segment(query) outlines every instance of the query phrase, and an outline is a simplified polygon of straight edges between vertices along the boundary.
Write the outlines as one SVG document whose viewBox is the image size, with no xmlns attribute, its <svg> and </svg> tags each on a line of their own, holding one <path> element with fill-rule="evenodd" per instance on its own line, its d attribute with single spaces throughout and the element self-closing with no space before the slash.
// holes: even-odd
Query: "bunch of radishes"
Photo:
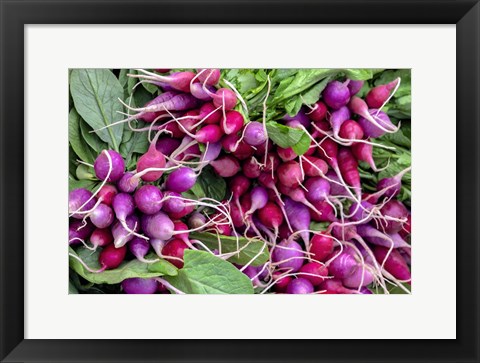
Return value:
<svg viewBox="0 0 480 363">
<path fill-rule="evenodd" d="M 136 170 L 126 171 L 123 157 L 116 151 L 104 150 L 94 162 L 95 175 L 103 184 L 93 193 L 85 189 L 75 189 L 69 195 L 70 244 L 82 243 L 89 249 L 102 248 L 99 258 L 101 270 L 93 270 L 80 261 L 88 271 L 99 273 L 107 269 L 115 269 L 126 259 L 128 249 L 135 258 L 148 264 L 157 261 L 144 258 L 151 250 L 181 269 L 184 249 L 206 250 L 226 260 L 228 256 L 210 250 L 199 240 L 189 238 L 189 232 L 200 231 L 264 242 L 270 257 L 264 265 L 255 267 L 251 263 L 237 267 L 247 275 L 259 293 L 371 293 L 373 287 L 386 293 L 393 284 L 405 290 L 404 283 L 410 283 L 410 244 L 406 241 L 411 231 L 410 212 L 396 197 L 400 191 L 402 177 L 410 168 L 393 177 L 379 180 L 376 193 L 363 193 L 358 163 L 366 161 L 374 172 L 378 171 L 372 155 L 373 147 L 385 147 L 371 140 L 399 130 L 382 110 L 400 83 L 400 79 L 372 88 L 363 100 L 356 96 L 364 82 L 346 79 L 328 82 L 317 103 L 304 108 L 295 116 L 275 121 L 303 131 L 311 142 L 306 154 L 297 155 L 292 148 L 282 148 L 272 142 L 267 132 L 265 110 L 263 120 L 246 120 L 241 108 L 234 109 L 241 94 L 235 89 L 217 87 L 222 75 L 219 69 L 201 69 L 196 72 L 186 71 L 163 75 L 164 69 L 153 72 L 141 70 L 134 77 L 162 88 L 164 92 L 141 108 L 126 107 L 135 113 L 122 121 L 142 120 L 150 124 L 148 128 L 132 131 L 154 133 L 148 151 L 138 159 Z M 226 179 L 229 186 L 227 200 L 185 197 L 207 165 L 211 165 L 219 177 Z M 123 281 L 126 293 L 154 293 L 157 283 L 135 279 Z M 311 229 L 311 222 L 325 222 L 326 228 L 321 231 Z"/>
</svg>

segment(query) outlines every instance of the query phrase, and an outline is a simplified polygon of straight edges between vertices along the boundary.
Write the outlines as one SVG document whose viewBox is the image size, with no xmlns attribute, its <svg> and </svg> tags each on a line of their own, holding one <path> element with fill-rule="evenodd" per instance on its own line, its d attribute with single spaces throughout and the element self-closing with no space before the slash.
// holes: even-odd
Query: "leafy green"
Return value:
<svg viewBox="0 0 480 363">
<path fill-rule="evenodd" d="M 270 121 L 266 123 L 267 132 L 269 137 L 274 143 L 283 148 L 291 147 L 297 144 L 301 140 L 304 135 L 304 131 L 303 130 L 286 126 L 273 121 Z"/>
<path fill-rule="evenodd" d="M 168 282 L 181 291 L 188 294 L 254 294 L 253 286 L 249 278 L 230 263 L 216 256 L 204 251 L 186 250 L 184 255 L 184 267 L 178 271 L 178 276 L 168 276 L 164 277 Z"/>
<path fill-rule="evenodd" d="M 167 273 L 172 273 L 173 270 L 165 267 L 162 271 L 149 272 L 149 264 L 141 262 L 136 259 L 127 262 L 123 262 L 118 268 L 112 270 L 108 270 L 98 273 L 92 273 L 86 270 L 78 260 L 70 256 L 69 259 L 71 268 L 86 280 L 96 284 L 100 284 L 104 283 L 109 284 L 116 284 L 122 282 L 124 279 L 137 277 L 144 278 L 148 278 L 161 276 Z M 80 247 L 74 250 L 69 246 L 69 253 L 73 254 L 81 259 L 90 269 L 95 270 L 101 269 L 98 260 L 100 248 L 93 252 L 83 247 Z M 147 259 L 151 259 L 155 258 L 155 255 L 151 254 L 146 256 Z"/>
<path fill-rule="evenodd" d="M 254 259 L 251 264 L 254 266 L 259 266 L 264 264 L 269 258 L 269 252 L 264 243 L 256 240 L 248 240 L 243 237 L 239 237 L 238 242 L 239 247 L 237 250 L 237 239 L 234 237 L 218 235 L 206 232 L 190 232 L 190 238 L 199 240 L 205 244 L 208 248 L 220 250 L 222 254 L 234 252 L 240 250 L 238 254 L 237 253 L 228 259 L 228 261 L 241 265 L 245 265 Z"/>
<path fill-rule="evenodd" d="M 79 158 L 84 162 L 93 163 L 95 159 L 94 155 L 88 144 L 84 140 L 81 136 L 80 123 L 80 116 L 76 110 L 72 109 L 69 114 L 69 142 L 74 151 Z"/>
<path fill-rule="evenodd" d="M 111 71 L 106 69 L 73 69 L 70 76 L 70 89 L 76 110 L 85 121 L 94 129 L 99 129 L 123 118 L 119 113 L 123 108 L 118 99 L 122 99 L 124 93 L 123 88 L 119 81 Z M 102 130 L 96 131 L 97 135 L 114 149 L 118 151 L 121 142 L 123 131 L 123 125 L 116 125 Z"/>
<path fill-rule="evenodd" d="M 226 195 L 226 183 L 224 179 L 225 178 L 221 178 L 216 174 L 211 166 L 208 166 L 201 170 L 202 172 L 197 179 L 197 185 L 196 189 L 200 187 L 203 192 L 202 194 L 207 197 L 220 201 L 224 199 Z M 201 193 L 200 191 L 197 192 Z"/>
<path fill-rule="evenodd" d="M 344 72 L 349 79 L 356 80 L 368 80 L 372 78 L 373 76 L 373 70 L 371 69 L 343 69 L 342 71 Z"/>
<path fill-rule="evenodd" d="M 73 190 L 74 189 L 83 188 L 87 189 L 91 191 L 95 188 L 98 183 L 98 181 L 84 180 L 78 180 L 75 178 L 71 176 L 69 176 L 69 191 Z"/>
<path fill-rule="evenodd" d="M 178 274 L 178 270 L 174 265 L 167 261 L 163 259 L 160 259 L 156 262 L 148 265 L 148 271 L 156 273 L 161 273 L 164 275 L 175 276 Z"/>
<path fill-rule="evenodd" d="M 103 150 L 108 149 L 108 147 L 107 143 L 103 142 L 92 130 L 90 126 L 82 119 L 79 121 L 81 133 L 84 141 L 93 149 L 96 154 L 95 157 Z"/>
</svg>

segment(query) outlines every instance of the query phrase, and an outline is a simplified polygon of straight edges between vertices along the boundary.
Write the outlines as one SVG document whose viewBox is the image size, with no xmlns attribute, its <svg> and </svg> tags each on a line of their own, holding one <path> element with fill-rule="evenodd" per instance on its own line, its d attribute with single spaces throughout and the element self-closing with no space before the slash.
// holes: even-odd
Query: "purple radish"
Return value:
<svg viewBox="0 0 480 363">
<path fill-rule="evenodd" d="M 82 212 L 86 212 L 92 209 L 95 205 L 95 198 L 92 198 L 92 193 L 88 190 L 84 188 L 78 188 L 70 191 L 69 196 L 69 213 L 75 213 L 71 217 L 78 219 L 82 219 L 86 213 L 80 213 Z"/>
<path fill-rule="evenodd" d="M 95 173 L 98 179 L 109 182 L 117 182 L 123 175 L 125 169 L 125 165 L 123 157 L 117 152 L 113 150 L 103 150 L 96 159 L 94 163 L 94 167 Z M 108 171 L 112 168 L 110 174 L 107 180 Z"/>
<path fill-rule="evenodd" d="M 244 134 L 244 139 L 247 144 L 251 146 L 257 146 L 261 144 L 265 143 L 268 137 L 265 131 L 264 125 L 259 122 L 253 121 L 248 123 L 245 127 Z"/>
<path fill-rule="evenodd" d="M 290 281 L 290 282 L 287 286 L 286 293 L 289 294 L 310 294 L 314 292 L 314 288 L 311 282 L 308 280 L 304 278 L 297 278 Z"/>
<path fill-rule="evenodd" d="M 309 230 L 311 220 L 310 213 L 308 207 L 301 203 L 293 201 L 293 200 L 287 197 L 285 200 L 285 210 L 289 221 L 292 227 L 299 233 L 307 248 L 307 251 L 309 248 Z"/>
<path fill-rule="evenodd" d="M 350 80 L 347 86 L 349 90 L 350 94 L 351 98 L 352 97 L 358 93 L 363 86 L 364 82 L 365 81 L 357 80 Z"/>
<path fill-rule="evenodd" d="M 191 189 L 194 185 L 197 179 L 197 174 L 190 168 L 186 167 L 182 167 L 175 170 L 168 175 L 165 185 L 165 187 L 167 190 L 179 193 L 185 192 Z"/>
<path fill-rule="evenodd" d="M 237 159 L 230 155 L 225 155 L 209 163 L 218 175 L 222 177 L 231 177 L 235 175 L 240 169 L 240 165 Z"/>
<path fill-rule="evenodd" d="M 98 228 L 105 228 L 109 226 L 113 223 L 114 219 L 114 215 L 112 209 L 108 205 L 101 203 L 90 213 L 89 212 L 89 217 L 92 223 Z"/>
<path fill-rule="evenodd" d="M 342 83 L 338 81 L 331 81 L 325 88 L 322 93 L 323 100 L 331 109 L 337 110 L 347 104 L 350 98 L 350 92 L 348 88 L 348 84 Z"/>
<path fill-rule="evenodd" d="M 117 221 L 112 227 L 112 235 L 114 239 L 114 244 L 116 248 L 122 247 L 128 242 L 134 238 L 133 234 L 124 228 L 124 227 L 120 221 Z M 130 230 L 137 232 L 139 228 L 139 221 L 138 216 L 132 215 L 127 217 L 125 223 Z"/>
<path fill-rule="evenodd" d="M 278 264 L 278 268 L 282 270 L 293 272 L 299 271 L 303 264 L 305 256 L 301 246 L 297 242 L 293 240 L 284 240 L 276 245 L 272 253 L 272 261 Z"/>
<path fill-rule="evenodd" d="M 155 239 L 166 240 L 170 239 L 173 235 L 174 229 L 174 225 L 170 218 L 163 212 L 159 212 L 153 215 L 143 215 L 141 219 L 141 224 L 143 232 L 149 237 Z"/>
<path fill-rule="evenodd" d="M 135 203 L 137 207 L 142 213 L 147 214 L 154 214 L 161 210 L 163 202 L 162 203 L 163 194 L 157 186 L 151 185 L 144 185 L 135 192 L 134 199 Z"/>
<path fill-rule="evenodd" d="M 386 178 L 381 179 L 377 184 L 377 191 L 380 191 L 384 190 L 382 194 L 390 198 L 392 198 L 396 196 L 400 193 L 402 185 L 401 181 L 402 181 L 403 176 L 411 170 L 411 167 L 408 167 L 396 175 L 392 177 Z"/>
<path fill-rule="evenodd" d="M 118 182 L 117 185 L 119 190 L 124 193 L 131 193 L 135 191 L 138 186 L 139 182 L 139 178 L 134 178 L 134 173 L 130 172 L 126 172 L 121 178 Z"/>
<path fill-rule="evenodd" d="M 123 290 L 127 294 L 154 294 L 157 290 L 157 281 L 153 278 L 129 278 L 122 281 L 121 285 Z"/>
</svg>

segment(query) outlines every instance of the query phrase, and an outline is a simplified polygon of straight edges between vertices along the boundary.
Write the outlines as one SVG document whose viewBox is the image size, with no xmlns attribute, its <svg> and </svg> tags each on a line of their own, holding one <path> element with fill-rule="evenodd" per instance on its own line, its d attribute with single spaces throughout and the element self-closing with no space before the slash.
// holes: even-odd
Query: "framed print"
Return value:
<svg viewBox="0 0 480 363">
<path fill-rule="evenodd" d="M 403 2 L 224 2 L 143 1 L 81 2 L 2 2 L 1 133 L 2 141 L 1 224 L 1 361 L 413 361 L 478 361 L 478 236 L 479 36 L 480 6 L 477 1 Z"/>
</svg>

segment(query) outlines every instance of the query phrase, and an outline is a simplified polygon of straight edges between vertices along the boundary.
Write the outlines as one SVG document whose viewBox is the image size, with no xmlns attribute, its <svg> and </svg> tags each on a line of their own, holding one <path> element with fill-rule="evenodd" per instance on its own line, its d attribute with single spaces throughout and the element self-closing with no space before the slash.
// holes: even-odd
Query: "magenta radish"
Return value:
<svg viewBox="0 0 480 363">
<path fill-rule="evenodd" d="M 128 75 L 135 78 L 145 79 L 150 82 L 155 84 L 159 82 L 166 84 L 172 88 L 184 92 L 189 92 L 190 88 L 190 84 L 195 75 L 194 73 L 189 71 L 181 72 L 176 72 L 166 76 L 154 73 L 139 69 L 138 71 L 145 74 L 134 74 Z"/>
<path fill-rule="evenodd" d="M 102 180 L 106 180 L 108 182 L 115 182 L 119 180 L 122 176 L 124 172 L 125 168 L 125 164 L 122 156 L 117 152 L 113 150 L 103 150 L 96 159 L 94 163 L 94 167 L 95 173 L 98 179 Z M 108 156 L 106 155 L 108 152 Z"/>
<path fill-rule="evenodd" d="M 97 194 L 97 199 L 101 201 L 103 203 L 109 206 L 111 206 L 114 196 L 118 193 L 117 189 L 114 185 L 108 184 L 104 184 L 100 189 Z"/>
<path fill-rule="evenodd" d="M 379 246 L 375 246 L 373 250 L 375 257 L 379 264 L 383 265 L 386 271 L 387 271 L 396 278 L 401 280 L 410 282 L 411 278 L 410 270 L 407 264 L 404 259 L 398 251 L 394 249 L 392 250 L 386 247 Z"/>
<path fill-rule="evenodd" d="M 370 167 L 371 167 L 373 171 L 379 171 L 377 167 L 373 158 L 373 147 L 371 144 L 367 143 L 353 143 L 352 147 L 351 145 L 351 150 L 353 154 L 358 161 L 362 161 L 368 163 Z"/>
<path fill-rule="evenodd" d="M 223 110 L 216 108 L 212 102 L 207 102 L 202 105 L 199 110 L 199 118 L 205 120 L 203 121 L 207 124 L 218 124 L 223 117 L 222 111 Z"/>
<path fill-rule="evenodd" d="M 326 179 L 319 177 L 311 177 L 305 182 L 305 186 L 308 191 L 306 194 L 307 199 L 311 202 L 316 202 L 323 201 L 328 199 L 330 194 L 330 183 Z"/>
<path fill-rule="evenodd" d="M 303 181 L 303 177 L 299 162 L 294 161 L 290 161 L 282 164 L 278 167 L 277 172 L 278 177 L 280 183 L 287 187 L 291 188 L 295 188 L 300 185 Z"/>
<path fill-rule="evenodd" d="M 200 100 L 205 101 L 209 101 L 213 98 L 209 95 L 217 90 L 212 86 L 205 85 L 207 86 L 205 86 L 200 83 L 196 82 L 190 84 L 190 93 L 195 97 Z"/>
<path fill-rule="evenodd" d="M 167 240 L 173 236 L 174 232 L 174 225 L 172 221 L 165 213 L 161 212 L 157 212 L 156 214 L 150 215 L 143 215 L 141 219 L 141 224 L 143 232 L 149 237 L 154 239 Z"/>
<path fill-rule="evenodd" d="M 283 215 L 280 208 L 276 204 L 272 202 L 267 202 L 267 204 L 262 208 L 258 210 L 258 217 L 262 223 L 268 228 L 274 228 L 272 229 L 277 230 L 283 222 Z"/>
<path fill-rule="evenodd" d="M 81 219 L 85 216 L 86 212 L 90 211 L 95 205 L 95 200 L 92 193 L 88 190 L 84 188 L 78 188 L 70 191 L 69 196 L 69 213 L 73 215 L 70 216 L 77 219 Z"/>
<path fill-rule="evenodd" d="M 157 281 L 153 278 L 129 278 L 122 281 L 121 285 L 123 291 L 127 294 L 154 294 L 157 290 Z"/>
<path fill-rule="evenodd" d="M 340 148 L 338 155 L 338 166 L 341 173 L 346 183 L 360 191 L 361 187 L 360 179 L 360 175 L 358 169 L 358 164 L 351 151 L 347 148 Z"/>
<path fill-rule="evenodd" d="M 243 116 L 240 112 L 233 110 L 226 112 L 226 115 L 225 120 L 220 122 L 220 126 L 221 126 L 223 132 L 228 135 L 230 134 L 234 134 L 240 131 L 243 127 L 244 123 L 244 118 Z"/>
<path fill-rule="evenodd" d="M 219 69 L 197 69 L 197 77 L 199 81 L 203 84 L 203 83 L 207 85 L 213 86 L 217 84 L 219 82 L 221 74 Z"/>
<path fill-rule="evenodd" d="M 296 278 L 296 279 L 291 280 L 286 289 L 286 293 L 289 294 L 310 294 L 314 292 L 314 288 L 311 282 L 308 280 L 304 278 Z"/>
<path fill-rule="evenodd" d="M 389 248 L 410 248 L 410 245 L 397 233 L 389 235 L 382 233 L 372 226 L 367 224 L 357 226 L 357 233 L 367 241 L 373 244 Z"/>
<path fill-rule="evenodd" d="M 283 271 L 286 272 L 286 271 L 295 272 L 299 271 L 304 262 L 305 256 L 301 246 L 297 242 L 293 240 L 284 240 L 276 245 L 275 249 L 273 251 L 271 256 L 274 263 L 278 264 L 278 268 Z"/>
<path fill-rule="evenodd" d="M 365 99 L 367 103 L 370 108 L 378 108 L 382 107 L 385 102 L 386 102 L 390 96 L 391 91 L 395 88 L 400 80 L 400 78 L 398 78 L 386 84 L 377 86 L 372 88 L 366 95 Z"/>
<path fill-rule="evenodd" d="M 317 261 L 325 262 L 329 256 L 333 253 L 334 247 L 334 239 L 326 233 L 315 233 L 310 242 L 310 247 L 309 252 L 312 253 L 312 258 Z"/>
<path fill-rule="evenodd" d="M 310 177 L 315 177 L 325 175 L 328 171 L 328 164 L 323 160 L 317 157 L 313 156 L 302 156 L 300 160 L 301 160 L 301 165 L 306 175 Z"/>
<path fill-rule="evenodd" d="M 169 174 L 165 183 L 165 186 L 167 190 L 179 193 L 185 192 L 191 189 L 194 185 L 197 179 L 197 174 L 190 168 L 186 167 L 182 167 L 175 170 Z"/>
<path fill-rule="evenodd" d="M 402 181 L 403 176 L 411 170 L 411 167 L 408 167 L 396 175 L 392 177 L 386 178 L 381 179 L 377 184 L 377 191 L 383 191 L 382 194 L 390 198 L 397 196 L 400 192 L 402 185 L 401 181 Z"/>
<path fill-rule="evenodd" d="M 326 266 L 316 261 L 312 261 L 307 263 L 302 266 L 299 272 L 299 276 L 309 281 L 313 286 L 317 286 L 321 284 L 325 279 L 328 275 L 328 270 Z"/>
<path fill-rule="evenodd" d="M 336 220 L 335 211 L 331 204 L 329 202 L 325 201 L 320 201 L 312 203 L 315 209 L 310 209 L 310 211 L 311 219 L 318 222 L 332 222 Z"/>
<path fill-rule="evenodd" d="M 353 120 L 348 120 L 343 123 L 342 124 L 340 128 L 339 135 L 341 139 L 352 141 L 353 140 L 359 140 L 363 138 L 364 134 L 363 130 L 359 124 Z"/>
<path fill-rule="evenodd" d="M 277 147 L 277 153 L 280 158 L 284 162 L 293 160 L 297 158 L 297 155 L 291 147 L 287 148 L 285 148 Z"/>
<path fill-rule="evenodd" d="M 163 203 L 162 210 L 167 213 L 179 213 L 184 210 L 185 206 L 185 202 L 184 202 L 182 197 L 180 193 L 170 191 L 166 191 L 164 194 L 164 199 Z"/>
<path fill-rule="evenodd" d="M 174 151 L 180 146 L 180 140 L 177 139 L 169 136 L 159 137 L 156 143 L 156 149 L 164 155 L 169 155 Z"/>
<path fill-rule="evenodd" d="M 90 241 L 93 246 L 96 250 L 97 247 L 103 247 L 112 243 L 113 241 L 113 237 L 111 232 L 110 229 L 106 228 L 102 229 L 96 228 L 92 233 L 90 237 Z"/>
<path fill-rule="evenodd" d="M 323 294 L 353 294 L 357 291 L 344 287 L 341 281 L 336 279 L 328 279 L 323 282 L 319 287 L 319 289 L 324 291 Z"/>
<path fill-rule="evenodd" d="M 146 259 L 145 257 L 148 253 L 150 249 L 150 244 L 149 242 L 137 237 L 133 239 L 128 243 L 128 247 L 131 253 L 140 261 L 146 263 L 152 263 L 157 261 L 157 259 L 151 260 Z"/>
<path fill-rule="evenodd" d="M 346 106 L 342 106 L 337 110 L 333 112 L 332 113 L 329 120 L 330 123 L 332 128 L 333 134 L 336 138 L 338 138 L 341 127 L 343 123 L 350 119 L 351 115 L 351 114 L 349 110 Z"/>
<path fill-rule="evenodd" d="M 224 88 L 221 88 L 217 90 L 215 94 L 210 94 L 213 99 L 213 103 L 215 107 L 219 107 L 221 106 L 226 110 L 232 110 L 235 106 L 237 102 L 237 97 L 234 92 L 228 89 Z"/>
<path fill-rule="evenodd" d="M 222 177 L 231 177 L 235 175 L 240 169 L 240 165 L 237 159 L 230 155 L 225 155 L 209 163 L 218 175 Z"/>
<path fill-rule="evenodd" d="M 400 232 L 402 228 L 404 222 L 400 221 L 401 220 L 406 221 L 409 213 L 407 209 L 400 201 L 396 200 L 389 200 L 380 210 L 381 215 L 382 214 L 383 218 L 381 218 L 379 222 L 382 229 L 387 233 L 391 234 Z"/>
<path fill-rule="evenodd" d="M 253 179 L 258 178 L 262 171 L 260 164 L 254 156 L 252 156 L 252 157 L 246 160 L 242 163 L 242 171 L 244 175 L 248 178 Z"/>
<path fill-rule="evenodd" d="M 347 104 L 350 98 L 350 92 L 348 88 L 348 84 L 342 83 L 338 81 L 331 81 L 325 88 L 322 93 L 323 100 L 331 109 L 337 110 Z"/>
<path fill-rule="evenodd" d="M 223 135 L 223 133 L 221 129 L 218 125 L 214 124 L 210 124 L 203 127 L 196 132 L 195 137 L 196 140 L 201 143 L 214 143 L 219 142 Z"/>
<path fill-rule="evenodd" d="M 312 121 L 317 122 L 323 121 L 326 117 L 328 110 L 326 105 L 322 101 L 318 101 L 314 106 L 313 110 L 307 113 L 307 115 Z"/>
<path fill-rule="evenodd" d="M 161 169 L 165 168 L 166 161 L 164 156 L 161 152 L 156 149 L 156 139 L 155 142 L 152 142 L 147 152 L 140 157 L 137 162 L 137 172 L 136 176 L 140 175 L 141 179 L 147 182 L 152 182 L 158 180 L 163 174 L 163 170 L 154 170 L 150 171 L 149 169 Z"/>
<path fill-rule="evenodd" d="M 118 220 L 125 222 L 126 217 L 134 213 L 135 208 L 135 204 L 134 199 L 130 194 L 126 193 L 118 193 L 114 198 L 112 204 L 113 209 Z"/>
<path fill-rule="evenodd" d="M 124 261 L 126 254 L 126 250 L 127 250 L 126 246 L 121 247 L 117 247 L 113 244 L 108 244 L 100 253 L 99 258 L 99 262 L 103 269 L 114 269 L 118 267 Z"/>
<path fill-rule="evenodd" d="M 178 268 L 182 268 L 183 266 L 183 259 L 185 249 L 188 249 L 188 246 L 182 240 L 178 239 L 174 239 L 165 244 L 162 250 L 162 254 L 164 257 L 166 259 Z M 167 258 L 172 257 L 174 258 Z"/>
</svg>

